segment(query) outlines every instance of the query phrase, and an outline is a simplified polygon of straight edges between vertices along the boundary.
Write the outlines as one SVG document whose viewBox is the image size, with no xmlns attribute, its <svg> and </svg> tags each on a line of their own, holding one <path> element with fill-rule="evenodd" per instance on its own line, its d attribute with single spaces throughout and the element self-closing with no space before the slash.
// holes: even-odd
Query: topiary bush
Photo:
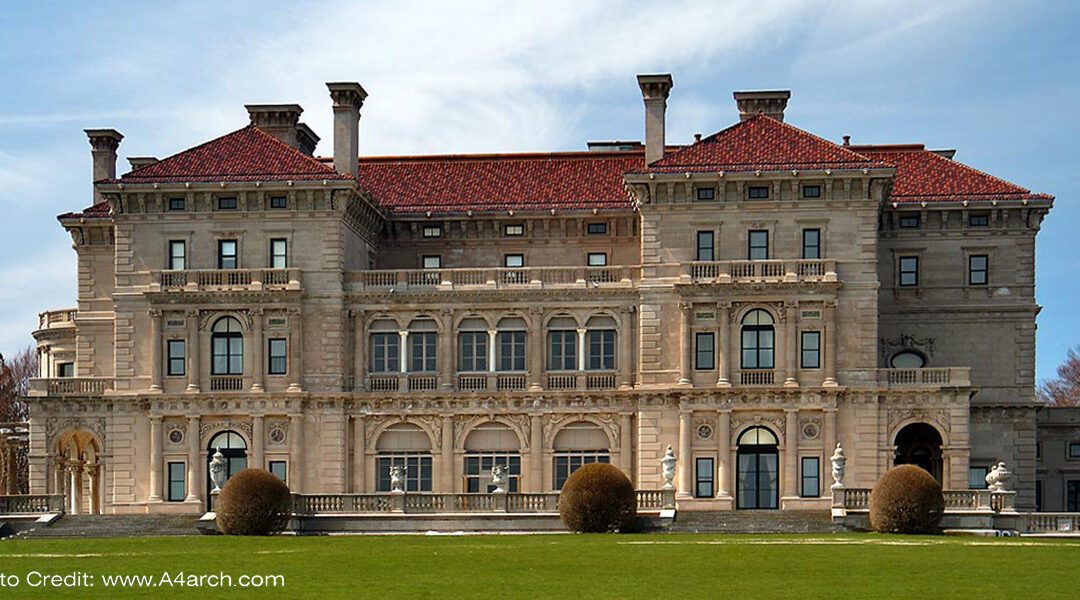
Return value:
<svg viewBox="0 0 1080 600">
<path fill-rule="evenodd" d="M 292 509 L 291 493 L 287 485 L 278 477 L 265 470 L 254 468 L 247 468 L 236 473 L 229 478 L 215 501 L 216 522 L 219 530 L 226 535 L 272 535 L 283 531 L 291 517 Z"/>
<path fill-rule="evenodd" d="M 591 463 L 580 467 L 572 473 L 563 486 L 559 499 L 559 511 L 562 522 L 570 531 L 590 533 L 617 532 L 630 530 L 636 519 L 636 494 L 630 479 L 615 466 L 604 463 Z"/>
<path fill-rule="evenodd" d="M 872 530 L 884 533 L 921 534 L 940 533 L 939 527 L 944 511 L 944 500 L 941 486 L 936 479 L 925 470 L 915 465 L 901 465 L 888 470 L 872 489 L 869 498 L 869 521 Z"/>
</svg>

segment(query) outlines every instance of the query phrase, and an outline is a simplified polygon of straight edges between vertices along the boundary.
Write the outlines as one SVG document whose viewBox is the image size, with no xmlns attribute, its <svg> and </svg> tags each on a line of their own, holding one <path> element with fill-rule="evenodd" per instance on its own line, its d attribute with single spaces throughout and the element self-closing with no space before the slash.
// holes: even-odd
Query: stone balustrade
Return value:
<svg viewBox="0 0 1080 600">
<path fill-rule="evenodd" d="M 970 490 L 946 490 L 942 492 L 946 512 L 991 512 L 998 513 L 1015 511 L 1015 492 L 1009 491 L 992 491 L 988 489 L 972 489 Z M 870 489 L 864 488 L 845 488 L 833 490 L 833 508 L 842 508 L 846 511 L 869 511 L 869 503 Z"/>
<path fill-rule="evenodd" d="M 74 321 L 78 312 L 78 309 L 59 309 L 57 310 L 52 310 L 39 313 L 39 329 L 49 329 L 55 327 L 72 327 L 75 325 Z"/>
<path fill-rule="evenodd" d="M 500 512 L 511 513 L 558 513 L 559 492 L 537 493 L 472 493 L 450 494 L 425 492 L 417 493 L 399 493 L 342 494 L 293 494 L 293 513 L 299 516 L 307 516 L 331 514 L 376 513 L 404 513 L 408 514 Z M 637 490 L 638 512 L 656 512 L 673 502 L 673 498 L 665 498 L 665 490 Z"/>
<path fill-rule="evenodd" d="M 28 396 L 36 397 L 47 396 L 100 396 L 112 387 L 113 379 L 96 377 L 84 378 L 66 377 L 64 378 L 32 378 L 29 385 Z"/>
<path fill-rule="evenodd" d="M 64 496 L 59 494 L 36 494 L 34 495 L 0 495 L 0 515 L 44 514 L 49 513 L 59 513 L 64 511 Z"/>
<path fill-rule="evenodd" d="M 878 385 L 889 388 L 926 387 L 935 387 L 948 386 L 965 387 L 970 386 L 970 367 L 942 367 L 940 368 L 891 369 L 878 369 Z"/>
<path fill-rule="evenodd" d="M 832 282 L 838 281 L 835 259 L 807 259 L 789 260 L 771 259 L 769 260 L 746 260 L 700 261 L 681 263 L 680 280 L 698 284 L 767 283 Z"/>
<path fill-rule="evenodd" d="M 153 271 L 152 276 L 151 291 L 217 291 L 240 290 L 250 291 L 257 290 L 301 290 L 301 270 L 296 268 L 278 269 L 263 268 L 261 269 L 222 269 Z"/>
<path fill-rule="evenodd" d="M 345 273 L 345 287 L 351 291 L 406 291 L 501 289 L 515 289 L 586 288 L 604 286 L 633 286 L 640 278 L 640 266 L 623 266 L 595 267 L 574 266 L 564 267 L 480 268 L 408 269 L 349 271 Z"/>
</svg>

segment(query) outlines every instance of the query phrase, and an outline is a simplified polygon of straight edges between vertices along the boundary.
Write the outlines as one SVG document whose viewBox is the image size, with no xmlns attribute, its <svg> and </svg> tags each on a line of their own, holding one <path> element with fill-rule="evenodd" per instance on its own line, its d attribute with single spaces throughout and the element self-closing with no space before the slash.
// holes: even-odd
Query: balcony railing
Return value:
<svg viewBox="0 0 1080 600">
<path fill-rule="evenodd" d="M 755 369 L 753 370 L 743 370 L 737 372 L 737 377 L 740 385 L 749 386 L 769 386 L 774 385 L 775 379 L 774 371 L 770 369 Z"/>
<path fill-rule="evenodd" d="M 690 262 L 682 264 L 682 278 L 698 284 L 725 284 L 730 283 L 837 282 L 836 259 L 801 259 L 799 260 L 755 260 Z"/>
<path fill-rule="evenodd" d="M 352 271 L 346 273 L 346 286 L 355 291 L 386 291 L 392 289 L 396 291 L 427 290 L 491 289 L 558 288 L 587 288 L 601 286 L 632 286 L 640 278 L 640 267 L 623 265 L 606 267 L 535 267 L 513 268 L 472 268 Z"/>
<path fill-rule="evenodd" d="M 384 492 L 364 494 L 293 494 L 293 513 L 299 516 L 360 513 L 459 513 L 482 512 L 526 513 L 554 513 L 558 511 L 560 492 L 530 493 L 434 493 L 430 492 L 388 493 Z M 636 490 L 638 512 L 655 512 L 674 503 L 674 490 Z"/>
<path fill-rule="evenodd" d="M 0 515 L 42 514 L 64 512 L 64 496 L 60 494 L 50 495 L 39 494 L 37 495 L 0 495 Z"/>
<path fill-rule="evenodd" d="M 301 290 L 301 270 L 294 268 L 287 269 L 223 269 L 201 270 L 171 270 L 154 272 L 152 287 L 167 291 L 212 291 L 235 290 Z"/>
<path fill-rule="evenodd" d="M 210 376 L 210 391 L 243 391 L 243 376 Z"/>
<path fill-rule="evenodd" d="M 77 309 L 62 309 L 58 310 L 53 310 L 39 313 L 39 329 L 47 329 L 56 326 L 74 326 L 74 320 L 77 314 Z"/>
<path fill-rule="evenodd" d="M 92 378 L 31 378 L 28 395 L 33 396 L 99 396 L 112 386 L 113 378 L 90 377 Z"/>
<path fill-rule="evenodd" d="M 959 387 L 970 386 L 970 367 L 944 367 L 940 368 L 894 369 L 878 369 L 878 381 L 879 385 L 890 388 L 954 386 Z"/>
</svg>

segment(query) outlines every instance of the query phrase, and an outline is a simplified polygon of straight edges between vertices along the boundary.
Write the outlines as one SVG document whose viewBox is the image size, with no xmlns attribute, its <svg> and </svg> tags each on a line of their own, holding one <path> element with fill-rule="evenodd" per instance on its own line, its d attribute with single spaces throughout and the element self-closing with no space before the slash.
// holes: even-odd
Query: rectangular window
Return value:
<svg viewBox="0 0 1080 600">
<path fill-rule="evenodd" d="M 748 189 L 748 198 L 753 199 L 769 199 L 769 186 L 749 186 Z"/>
<path fill-rule="evenodd" d="M 243 341 L 240 333 L 229 333 L 227 334 L 214 334 L 211 339 L 212 343 L 212 358 L 211 375 L 243 375 Z"/>
<path fill-rule="evenodd" d="M 268 340 L 268 374 L 275 375 L 284 375 L 287 371 L 287 344 L 285 338 L 272 338 Z"/>
<path fill-rule="evenodd" d="M 185 340 L 167 340 L 167 367 L 166 371 L 168 376 L 184 376 L 185 372 L 186 344 Z"/>
<path fill-rule="evenodd" d="M 988 255 L 969 255 L 968 259 L 968 281 L 969 285 L 988 285 Z"/>
<path fill-rule="evenodd" d="M 969 484 L 968 489 L 984 489 L 987 485 L 985 479 L 988 472 L 987 467 L 969 467 Z"/>
<path fill-rule="evenodd" d="M 217 197 L 217 206 L 218 210 L 236 210 L 238 207 L 237 197 Z"/>
<path fill-rule="evenodd" d="M 919 258 L 916 256 L 899 257 L 899 285 L 907 287 L 912 286 L 917 286 L 919 283 Z"/>
<path fill-rule="evenodd" d="M 524 236 L 524 224 L 508 224 L 504 226 L 504 235 L 510 237 L 519 237 Z"/>
<path fill-rule="evenodd" d="M 801 368 L 806 369 L 816 369 L 820 368 L 820 343 L 821 341 L 820 332 L 816 331 L 805 331 L 801 333 Z"/>
<path fill-rule="evenodd" d="M 769 232 L 766 230 L 750 230 L 748 233 L 748 260 L 765 260 L 769 258 Z"/>
<path fill-rule="evenodd" d="M 271 460 L 268 465 L 269 467 L 269 472 L 275 475 L 284 482 L 287 482 L 287 463 L 283 460 Z"/>
<path fill-rule="evenodd" d="M 715 369 L 715 340 L 714 333 L 710 332 L 699 332 L 695 334 L 695 370 L 710 370 Z"/>
<path fill-rule="evenodd" d="M 606 235 L 608 232 L 608 227 L 607 223 L 601 222 L 596 222 L 592 223 L 587 223 L 587 234 L 592 235 Z"/>
<path fill-rule="evenodd" d="M 57 363 L 57 376 L 63 378 L 69 378 L 74 377 L 74 363 L 70 362 Z"/>
<path fill-rule="evenodd" d="M 181 462 L 167 462 L 167 476 L 168 480 L 167 487 L 167 501 L 172 502 L 181 502 L 185 500 L 186 491 L 185 488 L 185 463 Z"/>
<path fill-rule="evenodd" d="M 238 269 L 237 244 L 235 240 L 218 240 L 218 269 Z"/>
<path fill-rule="evenodd" d="M 818 457 L 802 457 L 801 462 L 801 497 L 815 498 L 820 495 L 820 462 Z"/>
<path fill-rule="evenodd" d="M 425 238 L 438 238 L 442 237 L 442 227 L 439 225 L 425 225 L 422 230 L 422 236 Z"/>
<path fill-rule="evenodd" d="M 182 270 L 186 269 L 186 242 L 182 240 L 171 240 L 169 243 L 169 253 L 168 270 Z"/>
<path fill-rule="evenodd" d="M 371 337 L 372 362 L 371 367 L 373 373 L 392 373 L 400 371 L 400 336 L 398 332 L 373 333 Z"/>
<path fill-rule="evenodd" d="M 587 258 L 587 262 L 588 266 L 593 267 L 600 267 L 607 266 L 607 253 L 588 253 Z"/>
<path fill-rule="evenodd" d="M 714 486 L 714 459 L 711 457 L 699 457 L 695 459 L 695 481 L 694 496 L 701 498 L 710 498 L 715 495 Z"/>
<path fill-rule="evenodd" d="M 616 334 L 615 330 L 590 330 L 587 334 L 587 342 L 589 350 L 587 366 L 589 370 L 615 370 L 615 346 Z"/>
<path fill-rule="evenodd" d="M 511 493 L 518 493 L 521 473 L 521 458 L 519 454 L 503 453 L 468 453 L 465 458 L 465 493 L 490 493 L 496 488 L 491 483 L 491 469 L 498 464 L 506 469 L 507 483 L 507 491 Z"/>
<path fill-rule="evenodd" d="M 1073 459 L 1080 459 L 1080 443 L 1068 443 L 1068 458 Z"/>
<path fill-rule="evenodd" d="M 380 452 L 376 459 L 376 492 L 388 492 L 392 491 L 390 476 L 390 466 L 405 467 L 405 492 L 432 492 L 432 458 L 430 453 L 411 451 L 394 451 L 392 452 Z"/>
<path fill-rule="evenodd" d="M 714 231 L 698 231 L 696 237 L 696 246 L 695 261 L 711 261 L 715 260 Z"/>
<path fill-rule="evenodd" d="M 488 335 L 486 331 L 468 331 L 459 333 L 459 362 L 458 371 L 463 372 L 480 372 L 488 370 Z"/>
<path fill-rule="evenodd" d="M 499 348 L 498 346 L 499 356 L 498 371 L 526 371 L 526 332 L 522 331 L 503 331 L 498 334 Z"/>
<path fill-rule="evenodd" d="M 437 372 L 437 344 L 438 334 L 434 332 L 419 332 L 410 334 L 409 339 L 410 344 L 409 348 L 410 372 L 425 372 L 430 373 Z"/>
<path fill-rule="evenodd" d="M 821 185 L 803 185 L 802 188 L 802 198 L 821 198 Z"/>
<path fill-rule="evenodd" d="M 269 205 L 270 209 L 283 209 L 287 208 L 287 196 L 276 195 L 278 196 L 271 196 L 269 199 Z"/>
<path fill-rule="evenodd" d="M 553 459 L 553 472 L 554 476 L 553 489 L 560 490 L 572 473 L 585 464 L 610 462 L 610 454 L 606 451 L 598 450 L 596 451 L 564 451 L 556 453 Z"/>
<path fill-rule="evenodd" d="M 715 200 L 715 188 L 709 187 L 703 187 L 701 188 L 697 188 L 696 193 L 696 201 L 711 201 Z"/>
<path fill-rule="evenodd" d="M 171 197 L 168 201 L 168 209 L 171 211 L 181 211 L 185 210 L 186 203 L 186 199 L 182 197 Z"/>
<path fill-rule="evenodd" d="M 974 213 L 969 215 L 969 227 L 989 227 L 989 214 L 985 213 Z"/>
<path fill-rule="evenodd" d="M 802 259 L 821 259 L 821 234 L 820 229 L 814 228 L 809 229 L 803 229 L 802 234 Z"/>
<path fill-rule="evenodd" d="M 287 239 L 270 239 L 270 268 L 275 269 L 285 269 L 287 266 Z"/>
<path fill-rule="evenodd" d="M 524 266 L 524 258 L 523 254 L 508 254 L 504 256 L 504 267 L 509 268 L 520 268 Z"/>
<path fill-rule="evenodd" d="M 1080 512 L 1080 480 L 1072 480 L 1066 482 L 1066 511 L 1071 512 Z"/>
<path fill-rule="evenodd" d="M 901 214 L 898 218 L 898 226 L 903 229 L 917 229 L 920 225 L 920 217 L 916 214 Z"/>
<path fill-rule="evenodd" d="M 577 370 L 576 352 L 577 332 L 573 330 L 556 330 L 549 332 L 549 353 L 548 370 L 556 371 Z"/>
<path fill-rule="evenodd" d="M 441 256 L 437 255 L 426 255 L 422 257 L 422 268 L 427 269 L 441 269 Z"/>
</svg>

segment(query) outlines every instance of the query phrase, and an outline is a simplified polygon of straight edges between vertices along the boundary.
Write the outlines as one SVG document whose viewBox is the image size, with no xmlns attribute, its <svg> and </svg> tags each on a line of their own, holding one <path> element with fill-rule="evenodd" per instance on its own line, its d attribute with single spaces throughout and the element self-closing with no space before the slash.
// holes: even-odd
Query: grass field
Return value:
<svg viewBox="0 0 1080 600">
<path fill-rule="evenodd" d="M 1080 542 L 1068 540 L 914 537 L 855 534 L 787 536 L 639 535 L 429 536 L 301 537 L 251 538 L 208 537 L 87 540 L 13 540 L 0 542 L 0 571 L 4 577 L 0 598 L 353 598 L 528 598 L 650 598 L 711 599 L 824 598 L 842 600 L 858 598 L 1041 599 L 1080 597 Z M 234 587 L 197 587 L 160 585 L 163 572 L 171 577 L 227 573 Z M 49 575 L 89 574 L 80 580 L 95 585 L 67 588 L 30 587 L 41 580 L 33 571 Z M 105 575 L 146 575 L 157 587 L 105 587 Z M 241 575 L 283 575 L 284 587 L 239 588 Z"/>
</svg>

